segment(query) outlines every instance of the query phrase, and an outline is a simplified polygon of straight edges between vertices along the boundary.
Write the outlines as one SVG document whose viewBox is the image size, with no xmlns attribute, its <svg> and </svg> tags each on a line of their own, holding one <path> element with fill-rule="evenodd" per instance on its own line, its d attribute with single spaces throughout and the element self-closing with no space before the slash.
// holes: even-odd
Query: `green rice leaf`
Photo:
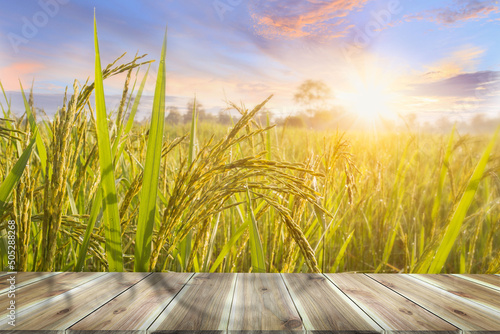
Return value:
<svg viewBox="0 0 500 334">
<path fill-rule="evenodd" d="M 140 193 L 140 200 L 135 249 L 135 256 L 134 271 L 146 271 L 150 270 L 150 259 L 152 247 L 152 239 L 155 217 L 160 167 L 165 115 L 165 100 L 166 78 L 165 62 L 167 42 L 167 29 L 165 32 L 156 84 L 150 128 L 146 154 L 146 160 L 144 168 L 143 183 Z"/>
<path fill-rule="evenodd" d="M 336 273 L 337 270 L 338 272 L 338 267 L 340 263 L 340 261 L 344 258 L 345 254 L 345 252 L 349 244 L 350 243 L 354 233 L 354 229 L 348 236 L 344 243 L 343 244 L 336 257 L 333 267 Z"/>
<path fill-rule="evenodd" d="M 233 247 L 243 234 L 245 230 L 249 227 L 249 222 L 245 222 L 247 223 L 242 224 L 231 237 L 227 243 L 225 243 L 222 249 L 217 258 L 210 268 L 210 273 L 213 273 L 222 262 L 224 259 L 229 253 L 232 247 Z"/>
<path fill-rule="evenodd" d="M 251 205 L 251 199 L 249 191 L 247 187 L 248 209 L 250 220 L 250 242 L 251 254 L 252 272 L 265 272 L 266 268 L 265 259 L 262 245 L 254 212 Z"/>
<path fill-rule="evenodd" d="M 78 259 L 76 264 L 75 269 L 78 272 L 82 271 L 85 264 L 85 260 L 90 242 L 91 235 L 93 230 L 102 206 L 102 190 L 100 186 L 96 193 L 91 209 L 90 216 L 88 220 L 86 229 L 82 243 L 80 247 L 79 252 Z"/>
<path fill-rule="evenodd" d="M 190 135 L 190 139 L 188 155 L 188 161 L 190 165 L 194 161 L 196 145 L 197 137 L 196 139 L 197 126 L 197 122 L 198 118 L 197 115 L 196 100 L 196 96 L 195 96 L 193 105 L 192 116 L 191 128 Z"/>
<path fill-rule="evenodd" d="M 3 181 L 0 186 L 0 216 L 3 214 L 5 207 L 14 187 L 20 179 L 28 163 L 29 159 L 31 155 L 33 146 L 36 140 L 36 135 L 31 141 L 7 176 Z"/>
<path fill-rule="evenodd" d="M 40 159 L 43 175 L 46 171 L 47 159 L 47 154 L 45 146 L 43 142 L 34 116 L 30 106 L 26 98 L 21 81 L 19 81 L 22 95 L 27 116 L 30 126 L 32 132 L 35 133 L 36 143 L 37 152 Z"/>
<path fill-rule="evenodd" d="M 450 135 L 446 152 L 442 163 L 437 192 L 434 201 L 431 216 L 434 225 L 438 216 L 441 203 L 443 189 L 445 180 L 448 170 L 449 162 L 453 145 L 455 126 L 454 126 Z"/>
<path fill-rule="evenodd" d="M 110 142 L 106 109 L 99 49 L 96 19 L 94 14 L 95 61 L 95 80 L 96 128 L 98 143 L 101 178 L 101 182 L 104 193 L 103 203 L 105 220 L 106 252 L 109 267 L 109 271 L 115 272 L 119 272 L 123 271 L 123 258 L 121 240 L 121 231 L 117 197 L 115 182 L 113 158 L 111 152 Z"/>
<path fill-rule="evenodd" d="M 457 238 L 469 208 L 473 200 L 483 175 L 489 159 L 489 157 L 496 143 L 500 129 L 499 127 L 485 150 L 473 173 L 461 198 L 454 212 L 450 221 L 447 226 L 443 237 L 428 270 L 428 273 L 435 274 L 440 273 L 444 266 L 451 250 Z"/>
</svg>

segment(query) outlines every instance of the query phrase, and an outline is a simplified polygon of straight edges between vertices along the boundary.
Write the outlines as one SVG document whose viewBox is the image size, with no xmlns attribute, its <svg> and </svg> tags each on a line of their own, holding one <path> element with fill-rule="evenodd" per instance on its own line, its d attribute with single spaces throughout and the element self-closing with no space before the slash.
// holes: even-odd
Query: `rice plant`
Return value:
<svg viewBox="0 0 500 334">
<path fill-rule="evenodd" d="M 375 137 L 365 133 L 343 133 L 274 126 L 268 116 L 264 126 L 256 120 L 272 96 L 253 108 L 232 104 L 228 107 L 238 114 L 231 127 L 199 122 L 194 102 L 191 125 L 165 124 L 166 35 L 161 52 L 153 107 L 149 123 L 138 123 L 135 118 L 149 71 L 141 78 L 139 73 L 151 63 L 137 55 L 127 62 L 123 55 L 103 70 L 101 66 L 97 30 L 95 23 L 95 83 L 76 82 L 51 121 L 37 115 L 32 89 L 28 99 L 23 93 L 25 109 L 23 116 L 14 116 L 9 98 L 2 88 L 0 128 L 0 266 L 7 271 L 7 221 L 16 221 L 17 269 L 25 271 L 196 271 L 219 272 L 318 272 L 323 271 L 500 273 L 500 209 L 499 154 L 496 135 L 468 136 L 454 131 L 449 135 L 386 133 Z M 108 110 L 105 105 L 106 79 L 117 74 L 124 77 L 122 98 L 117 110 Z"/>
</svg>

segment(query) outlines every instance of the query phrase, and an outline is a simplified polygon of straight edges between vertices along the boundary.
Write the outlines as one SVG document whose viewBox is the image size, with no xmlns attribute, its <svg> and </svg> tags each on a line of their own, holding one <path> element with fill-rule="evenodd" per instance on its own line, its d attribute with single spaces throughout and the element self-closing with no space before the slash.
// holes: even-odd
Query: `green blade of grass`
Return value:
<svg viewBox="0 0 500 334">
<path fill-rule="evenodd" d="M 95 80 L 96 128 L 98 143 L 101 178 L 101 182 L 104 193 L 103 198 L 104 216 L 107 218 L 105 222 L 106 249 L 109 271 L 116 272 L 123 271 L 123 258 L 121 242 L 121 231 L 117 197 L 114 173 L 114 167 L 109 135 L 102 75 L 96 20 L 94 15 L 95 62 Z"/>
<path fill-rule="evenodd" d="M 166 77 L 165 63 L 167 42 L 167 30 L 165 32 L 155 91 L 150 130 L 146 154 L 146 160 L 144 168 L 143 183 L 140 194 L 140 200 L 135 249 L 135 256 L 134 271 L 146 271 L 150 270 L 150 259 L 152 248 L 152 237 L 155 220 L 156 203 L 157 197 L 159 178 L 165 114 L 165 99 Z"/>
<path fill-rule="evenodd" d="M 271 134 L 271 130 L 267 130 L 266 133 L 266 144 L 267 158 L 270 162 L 272 159 L 272 151 Z M 269 127 L 270 127 L 270 122 L 269 111 L 266 116 L 266 126 Z"/>
<path fill-rule="evenodd" d="M 250 225 L 249 223 L 250 231 L 250 242 L 251 254 L 252 272 L 266 272 L 266 267 L 264 254 L 262 244 L 259 233 L 257 223 L 254 212 L 251 205 L 251 199 L 249 191 L 247 187 L 248 208 L 250 219 Z"/>
<path fill-rule="evenodd" d="M 439 179 L 438 188 L 435 199 L 433 205 L 431 216 L 433 222 L 433 226 L 435 226 L 436 220 L 438 216 L 441 203 L 442 195 L 444 184 L 445 179 L 448 171 L 449 162 L 453 145 L 454 134 L 455 130 L 455 126 L 454 126 L 450 135 L 446 152 L 444 156 Z"/>
<path fill-rule="evenodd" d="M 225 243 L 222 249 L 217 258 L 210 268 L 209 273 L 213 273 L 222 262 L 224 259 L 229 253 L 231 249 L 236 243 L 243 234 L 244 232 L 248 227 L 249 226 L 249 222 L 245 222 L 245 223 L 241 225 L 231 237 L 227 243 Z"/>
<path fill-rule="evenodd" d="M 17 183 L 20 179 L 27 165 L 32 152 L 33 146 L 36 140 L 35 137 L 31 141 L 11 170 L 0 186 L 0 216 L 3 214 L 5 206 L 11 194 L 13 189 Z"/>
<path fill-rule="evenodd" d="M 345 256 L 345 252 L 351 240 L 354 233 L 354 229 L 348 236 L 344 243 L 343 244 L 336 257 L 333 267 L 335 272 L 339 271 L 338 270 L 338 267 L 341 261 L 344 257 Z"/>
<path fill-rule="evenodd" d="M 86 229 L 82 243 L 80 247 L 78 259 L 76 264 L 75 269 L 78 272 L 82 271 L 84 266 L 88 248 L 90 243 L 90 238 L 102 206 L 102 190 L 100 186 L 95 195 L 95 197 L 91 207 L 90 215 L 88 220 Z"/>
<path fill-rule="evenodd" d="M 128 135 L 133 127 L 135 116 L 137 112 L 145 85 L 147 80 L 148 75 L 150 66 L 148 66 L 148 70 L 143 78 L 136 96 L 124 130 L 123 131 L 123 135 Z M 113 145 L 112 152 L 114 157 L 116 155 L 117 147 L 119 143 L 117 139 Z M 124 143 L 122 143 L 118 151 L 117 160 L 121 156 L 124 148 Z M 117 138 L 120 138 L 122 134 L 122 131 L 119 131 Z"/>
<path fill-rule="evenodd" d="M 190 139 L 188 155 L 188 161 L 190 165 L 191 165 L 194 159 L 196 146 L 196 142 L 197 138 L 196 139 L 197 125 L 197 117 L 196 100 L 196 96 L 195 96 L 193 105 L 192 116 L 191 128 L 190 135 Z"/>
<path fill-rule="evenodd" d="M 482 178 L 491 153 L 496 143 L 500 129 L 499 127 L 482 155 L 480 160 L 477 164 L 464 192 L 454 212 L 450 221 L 447 226 L 443 237 L 439 245 L 427 273 L 435 274 L 440 273 L 457 238 L 469 208 L 473 200 L 479 185 L 479 183 Z"/>
<path fill-rule="evenodd" d="M 34 116 L 30 106 L 26 98 L 21 81 L 19 81 L 22 95 L 27 116 L 30 126 L 32 132 L 34 133 L 36 132 L 35 136 L 36 140 L 36 147 L 41 164 L 42 168 L 42 173 L 45 174 L 46 170 L 47 158 L 47 154 L 45 146 L 43 142 Z"/>
</svg>

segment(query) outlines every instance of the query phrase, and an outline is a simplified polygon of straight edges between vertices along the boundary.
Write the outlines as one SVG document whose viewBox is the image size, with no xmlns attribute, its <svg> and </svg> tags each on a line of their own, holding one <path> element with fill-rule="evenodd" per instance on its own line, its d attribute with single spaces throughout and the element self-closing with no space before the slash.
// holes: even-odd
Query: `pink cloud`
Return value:
<svg viewBox="0 0 500 334">
<path fill-rule="evenodd" d="M 265 0 L 254 1 L 250 6 L 251 14 L 254 21 L 254 27 L 259 35 L 272 39 L 277 38 L 323 37 L 332 38 L 336 38 L 345 36 L 352 26 L 348 24 L 346 17 L 351 11 L 363 8 L 369 0 L 336 0 L 332 1 L 312 0 L 301 1 L 297 0 L 290 1 L 282 0 L 266 1 Z"/>
<path fill-rule="evenodd" d="M 485 1 L 471 0 L 455 0 L 451 6 L 424 11 L 414 14 L 404 16 L 404 21 L 421 20 L 425 20 L 444 25 L 450 25 L 458 22 L 472 20 L 476 20 L 487 17 L 495 13 L 499 13 L 499 9 L 498 2 L 489 0 Z"/>
<path fill-rule="evenodd" d="M 19 79 L 21 80 L 24 86 L 31 85 L 31 82 L 36 76 L 39 71 L 45 68 L 45 67 L 42 63 L 30 61 L 20 62 L 13 63 L 7 66 L 0 68 L 0 80 L 5 90 L 19 90 Z"/>
</svg>

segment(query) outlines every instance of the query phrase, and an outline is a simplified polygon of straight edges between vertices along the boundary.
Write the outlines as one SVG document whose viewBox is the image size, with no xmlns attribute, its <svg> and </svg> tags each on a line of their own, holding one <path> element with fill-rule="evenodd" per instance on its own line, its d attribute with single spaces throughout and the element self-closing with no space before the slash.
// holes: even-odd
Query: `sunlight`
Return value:
<svg viewBox="0 0 500 334">
<path fill-rule="evenodd" d="M 356 113 L 356 115 L 364 120 L 371 122 L 378 120 L 380 117 L 387 118 L 393 114 L 389 106 L 391 97 L 390 93 L 378 86 L 373 85 L 362 85 L 354 92 L 346 94 L 352 112 Z"/>
<path fill-rule="evenodd" d="M 366 123 L 372 126 L 379 121 L 386 119 L 397 119 L 397 114 L 394 106 L 398 99 L 393 89 L 394 83 L 394 79 L 387 70 L 381 70 L 381 68 L 370 62 L 366 62 L 358 68 L 350 68 L 345 74 L 347 84 L 343 91 L 338 93 L 338 97 L 348 112 L 355 114 L 359 122 Z"/>
</svg>

